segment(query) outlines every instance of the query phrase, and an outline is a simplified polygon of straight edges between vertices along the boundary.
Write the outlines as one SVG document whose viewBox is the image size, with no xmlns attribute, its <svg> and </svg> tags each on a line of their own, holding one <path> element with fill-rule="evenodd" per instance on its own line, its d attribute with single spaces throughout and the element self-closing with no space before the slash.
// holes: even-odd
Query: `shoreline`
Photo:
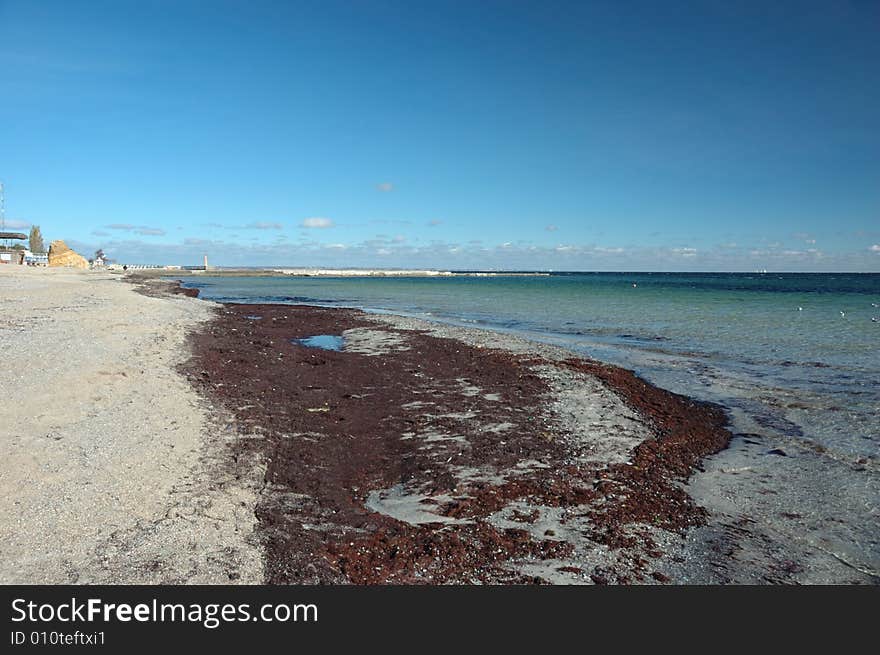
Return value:
<svg viewBox="0 0 880 655">
<path fill-rule="evenodd" d="M 638 358 L 621 358 L 600 348 L 597 358 L 628 370 L 639 370 L 652 385 L 721 406 L 728 415 L 728 429 L 733 433 L 729 449 L 708 457 L 685 485 L 688 494 L 708 511 L 707 524 L 688 531 L 686 542 L 677 544 L 670 567 L 676 580 L 692 584 L 875 584 L 880 583 L 875 536 L 870 528 L 872 489 L 876 489 L 876 460 L 824 447 L 819 439 L 802 437 L 809 434 L 809 417 L 781 415 L 786 407 L 806 408 L 795 391 L 758 379 L 755 388 L 736 375 L 725 377 L 723 370 L 704 369 L 701 361 L 672 361 L 665 371 L 656 358 L 642 371 Z M 540 336 L 489 325 L 471 326 L 452 320 L 385 311 L 349 304 L 347 309 L 359 309 L 386 320 L 424 328 L 434 334 L 457 338 L 463 335 L 484 345 L 502 341 L 528 352 L 537 343 L 573 358 L 584 355 Z M 813 415 L 812 421 L 834 420 L 834 415 Z M 833 398 L 824 400 L 830 411 L 838 409 Z M 681 380 L 681 371 L 694 371 L 694 377 Z M 864 489 L 865 508 L 857 499 Z"/>
<path fill-rule="evenodd" d="M 193 361 L 183 368 L 204 396 L 227 407 L 251 435 L 238 443 L 238 452 L 267 461 L 267 481 L 257 511 L 265 541 L 269 583 L 670 582 L 660 563 L 666 551 L 677 551 L 686 528 L 703 523 L 705 516 L 680 487 L 703 458 L 724 448 L 730 438 L 721 409 L 653 387 L 627 370 L 576 357 L 563 349 L 482 331 L 475 341 L 469 330 L 445 326 L 441 337 L 430 334 L 438 326 L 415 319 L 336 308 L 229 303 L 206 331 L 193 336 Z M 342 353 L 298 346 L 290 340 L 320 334 L 343 335 L 350 344 Z M 248 375 L 255 361 L 260 379 Z"/>
<path fill-rule="evenodd" d="M 0 294 L 14 308 L 0 327 L 8 351 L 46 372 L 15 381 L 11 419 L 7 433 L 9 457 L 0 471 L 6 499 L 0 533 L 4 582 L 114 583 L 560 583 L 877 582 L 871 570 L 822 544 L 766 541 L 768 533 L 734 505 L 764 503 L 772 485 L 753 458 L 742 463 L 759 471 L 757 487 L 736 488 L 738 465 L 754 435 L 731 435 L 722 409 L 652 386 L 627 369 L 579 357 L 570 350 L 499 332 L 455 326 L 406 316 L 300 305 L 239 305 L 196 301 L 198 290 L 151 276 L 53 270 L 0 276 Z M 291 340 L 318 334 L 343 335 L 347 344 L 342 353 L 302 347 Z M 813 576 L 798 564 L 818 558 L 824 562 Z M 794 470 L 796 458 L 764 457 Z"/>
</svg>

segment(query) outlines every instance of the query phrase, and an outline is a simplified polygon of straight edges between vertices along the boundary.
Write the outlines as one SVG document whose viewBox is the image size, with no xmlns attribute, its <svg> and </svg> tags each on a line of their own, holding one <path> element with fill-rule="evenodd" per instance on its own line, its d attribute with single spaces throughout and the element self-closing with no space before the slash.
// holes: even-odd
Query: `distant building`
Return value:
<svg viewBox="0 0 880 655">
<path fill-rule="evenodd" d="M 28 250 L 24 250 L 24 264 L 32 266 L 48 266 L 48 254 L 41 254 L 33 253 Z"/>
<path fill-rule="evenodd" d="M 18 245 L 12 248 L 3 246 L 0 246 L 0 264 L 24 264 L 25 247 Z M 26 240 L 28 236 L 22 233 L 8 232 L 0 232 L 0 240 Z"/>
<path fill-rule="evenodd" d="M 22 254 L 23 251 L 19 250 L 5 249 L 0 249 L 0 264 L 21 264 Z"/>
</svg>

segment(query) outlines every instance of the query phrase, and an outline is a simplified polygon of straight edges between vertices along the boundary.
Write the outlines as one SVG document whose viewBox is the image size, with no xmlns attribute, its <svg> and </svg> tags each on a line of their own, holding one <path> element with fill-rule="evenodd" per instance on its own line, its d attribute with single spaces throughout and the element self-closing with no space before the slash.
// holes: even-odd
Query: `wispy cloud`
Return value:
<svg viewBox="0 0 880 655">
<path fill-rule="evenodd" d="M 112 258 L 124 263 L 181 264 L 198 263 L 206 253 L 216 265 L 282 266 L 293 265 L 337 267 L 342 266 L 420 268 L 462 268 L 488 270 L 701 270 L 706 271 L 767 269 L 793 271 L 801 270 L 828 271 L 855 270 L 876 271 L 880 255 L 880 242 L 869 241 L 858 250 L 841 253 L 824 253 L 816 249 L 793 250 L 761 248 L 753 250 L 744 244 L 738 249 L 674 247 L 644 247 L 567 243 L 545 247 L 524 241 L 513 241 L 489 245 L 477 242 L 458 243 L 440 240 L 428 242 L 398 241 L 392 235 L 384 235 L 358 242 L 326 243 L 304 236 L 294 242 L 268 242 L 228 236 L 222 239 L 204 238 L 187 238 L 172 243 L 147 238 L 118 240 L 102 238 L 89 242 L 67 241 L 73 248 L 82 252 L 90 252 L 101 246 Z M 121 232 L 129 237 L 133 232 Z"/>
<path fill-rule="evenodd" d="M 322 217 L 311 217 L 305 219 L 300 223 L 301 227 L 312 229 L 324 229 L 333 227 L 334 223 L 331 219 Z"/>
<path fill-rule="evenodd" d="M 390 219 L 374 219 L 369 221 L 370 224 L 379 225 L 408 225 L 412 224 L 412 221 L 408 220 Z"/>
<path fill-rule="evenodd" d="M 435 227 L 440 225 L 443 224 L 443 221 L 438 219 L 433 219 L 435 220 L 431 220 L 426 224 L 430 227 Z"/>
<path fill-rule="evenodd" d="M 5 220 L 4 223 L 5 228 L 12 229 L 21 229 L 28 228 L 33 224 L 27 221 L 13 220 Z"/>
<path fill-rule="evenodd" d="M 147 226 L 124 223 L 115 223 L 104 226 L 106 229 L 131 232 L 143 236 L 163 236 L 167 233 L 164 229 Z"/>
<path fill-rule="evenodd" d="M 549 232 L 553 232 L 558 231 L 559 227 L 553 224 L 550 224 L 545 227 L 545 230 Z"/>
<path fill-rule="evenodd" d="M 253 222 L 245 226 L 247 229 L 268 230 L 282 230 L 284 225 L 278 222 L 260 221 L 256 221 L 258 222 Z"/>
<path fill-rule="evenodd" d="M 394 184 L 390 182 L 384 182 L 376 185 L 376 188 L 381 192 L 390 192 L 394 190 Z"/>
<path fill-rule="evenodd" d="M 793 234 L 794 238 L 798 240 L 803 242 L 808 245 L 815 245 L 817 241 L 814 235 L 807 232 L 797 232 Z"/>
<path fill-rule="evenodd" d="M 94 236 L 103 237 L 110 236 L 110 233 L 102 230 L 95 230 L 90 233 Z"/>
</svg>

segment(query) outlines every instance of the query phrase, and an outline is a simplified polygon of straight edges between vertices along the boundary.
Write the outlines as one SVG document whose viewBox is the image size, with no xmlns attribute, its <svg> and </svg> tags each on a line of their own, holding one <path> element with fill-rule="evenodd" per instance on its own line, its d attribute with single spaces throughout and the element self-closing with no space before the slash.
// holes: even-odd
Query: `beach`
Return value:
<svg viewBox="0 0 880 655">
<path fill-rule="evenodd" d="M 175 369 L 187 358 L 186 334 L 212 318 L 212 305 L 181 295 L 153 298 L 138 293 L 118 275 L 70 270 L 5 266 L 0 272 L 0 344 L 4 361 L 2 438 L 4 455 L 0 463 L 0 580 L 3 584 L 260 582 L 264 576 L 258 546 L 247 539 L 253 533 L 255 485 L 262 476 L 239 465 L 234 474 L 227 473 L 221 440 L 211 428 L 219 413 L 200 398 Z"/>
<path fill-rule="evenodd" d="M 874 572 L 816 548 L 775 542 L 748 512 L 761 504 L 738 495 L 745 489 L 757 498 L 776 493 L 764 474 L 760 486 L 736 485 L 745 472 L 785 458 L 774 454 L 758 461 L 728 429 L 729 417 L 718 406 L 660 389 L 624 368 L 600 362 L 566 348 L 509 334 L 341 307 L 204 301 L 172 281 L 107 273 L 11 269 L 0 271 L 0 290 L 6 310 L 0 330 L 8 367 L 3 389 L 7 410 L 3 433 L 9 455 L 0 466 L 4 505 L 0 525 L 3 582 L 267 583 L 274 584 L 553 584 L 871 581 Z M 754 459 L 736 470 L 729 457 Z"/>
<path fill-rule="evenodd" d="M 246 457 L 256 454 L 267 463 L 266 484 L 256 511 L 266 542 L 267 581 L 274 583 L 411 583 L 640 582 L 668 580 L 653 564 L 674 533 L 701 522 L 702 513 L 677 486 L 704 455 L 723 448 L 728 438 L 718 410 L 653 388 L 620 369 L 572 358 L 568 352 L 486 332 L 441 328 L 410 319 L 372 316 L 359 311 L 298 306 L 229 304 L 207 330 L 196 337 L 188 375 L 207 397 L 234 410 L 236 421 L 229 429 L 245 435 L 236 450 Z M 341 351 L 304 347 L 294 341 L 322 335 L 340 335 L 346 344 Z"/>
</svg>

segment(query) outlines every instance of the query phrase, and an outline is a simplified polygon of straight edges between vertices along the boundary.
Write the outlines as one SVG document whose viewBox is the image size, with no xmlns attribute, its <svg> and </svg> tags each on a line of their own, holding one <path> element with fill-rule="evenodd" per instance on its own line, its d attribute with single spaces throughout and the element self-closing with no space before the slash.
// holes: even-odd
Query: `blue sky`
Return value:
<svg viewBox="0 0 880 655">
<path fill-rule="evenodd" d="M 599 270 L 880 270 L 880 3 L 871 0 L 811 2 L 322 2 L 52 2 L 0 0 L 0 179 L 5 185 L 7 226 L 39 224 L 47 240 L 62 238 L 88 255 L 100 246 L 112 257 L 132 263 L 197 263 L 204 253 L 217 265 L 288 265 Z"/>
</svg>

